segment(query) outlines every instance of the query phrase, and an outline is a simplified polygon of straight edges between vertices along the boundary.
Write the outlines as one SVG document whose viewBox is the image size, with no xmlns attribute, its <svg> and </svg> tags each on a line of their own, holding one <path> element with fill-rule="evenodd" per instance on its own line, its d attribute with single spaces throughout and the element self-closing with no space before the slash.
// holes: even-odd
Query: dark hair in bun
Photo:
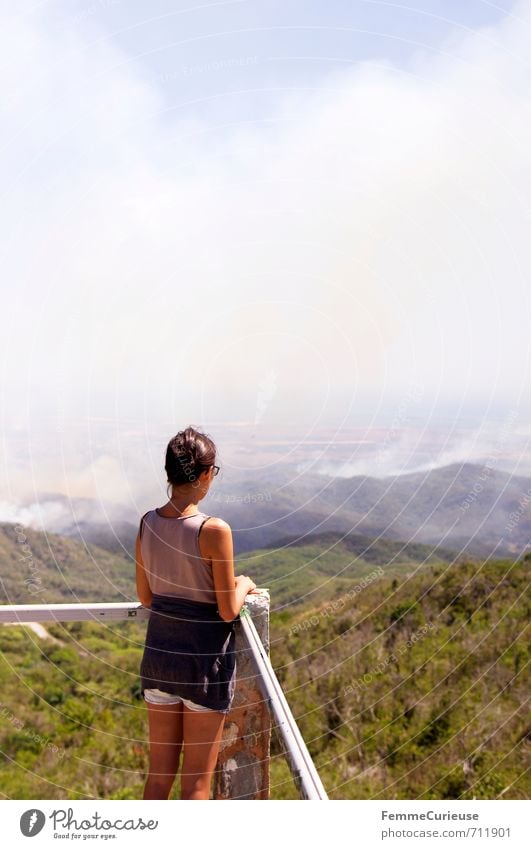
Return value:
<svg viewBox="0 0 531 849">
<path fill-rule="evenodd" d="M 168 483 L 176 486 L 193 482 L 197 479 L 200 473 L 216 463 L 216 446 L 210 437 L 191 426 L 188 426 L 173 437 L 167 445 L 165 467 Z"/>
</svg>

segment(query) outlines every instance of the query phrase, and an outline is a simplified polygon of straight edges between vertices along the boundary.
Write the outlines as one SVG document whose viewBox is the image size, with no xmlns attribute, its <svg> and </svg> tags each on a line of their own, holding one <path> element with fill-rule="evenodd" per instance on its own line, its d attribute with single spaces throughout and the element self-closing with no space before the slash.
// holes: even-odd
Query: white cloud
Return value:
<svg viewBox="0 0 531 849">
<path fill-rule="evenodd" d="M 120 416 L 253 420 L 264 374 L 275 373 L 275 392 L 263 416 L 268 428 L 292 418 L 307 430 L 333 414 L 340 418 L 363 397 L 374 399 L 375 410 L 388 392 L 401 393 L 415 379 L 426 386 L 425 404 L 438 395 L 456 403 L 482 393 L 514 399 L 529 380 L 529 213 L 531 120 L 528 58 L 531 40 L 530 3 L 525 0 L 497 26 L 464 35 L 462 29 L 441 45 L 440 53 L 420 53 L 406 69 L 367 61 L 325 76 L 319 91 L 279 92 L 277 104 L 263 123 L 215 128 L 197 114 L 170 101 L 168 92 L 111 38 L 99 38 L 95 21 L 82 18 L 62 27 L 52 25 L 45 10 L 6 22 L 0 35 L 7 103 L 0 120 L 6 151 L 0 173 L 7 199 L 0 217 L 10 290 L 5 297 L 4 377 L 13 405 L 29 403 L 32 429 L 41 408 L 95 416 L 103 411 Z"/>
</svg>

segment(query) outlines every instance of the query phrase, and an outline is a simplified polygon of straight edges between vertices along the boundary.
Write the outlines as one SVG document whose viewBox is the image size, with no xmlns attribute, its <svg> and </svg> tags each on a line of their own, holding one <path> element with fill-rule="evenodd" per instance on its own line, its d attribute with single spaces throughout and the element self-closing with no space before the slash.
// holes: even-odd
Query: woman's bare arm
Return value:
<svg viewBox="0 0 531 849">
<path fill-rule="evenodd" d="M 212 517 L 203 526 L 201 531 L 202 545 L 206 558 L 211 560 L 214 584 L 220 617 L 226 621 L 231 621 L 237 617 L 244 603 L 246 595 L 256 587 L 255 583 L 247 576 L 241 576 L 235 577 L 234 572 L 232 532 L 229 525 L 223 519 Z"/>
<path fill-rule="evenodd" d="M 152 592 L 150 588 L 142 558 L 140 540 L 139 534 L 137 534 L 136 543 L 136 583 L 137 595 L 141 603 L 145 607 L 150 607 L 152 602 Z"/>
</svg>

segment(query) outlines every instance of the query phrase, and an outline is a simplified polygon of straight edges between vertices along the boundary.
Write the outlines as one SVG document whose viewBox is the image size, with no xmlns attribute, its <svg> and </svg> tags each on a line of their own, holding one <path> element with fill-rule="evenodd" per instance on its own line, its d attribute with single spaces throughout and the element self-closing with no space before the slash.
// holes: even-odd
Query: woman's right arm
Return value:
<svg viewBox="0 0 531 849">
<path fill-rule="evenodd" d="M 220 617 L 226 621 L 231 621 L 237 617 L 244 603 L 246 595 L 256 588 L 256 584 L 247 576 L 241 576 L 235 577 L 234 572 L 232 530 L 222 518 L 212 517 L 203 526 L 201 535 L 206 557 L 211 560 L 214 584 Z"/>
</svg>

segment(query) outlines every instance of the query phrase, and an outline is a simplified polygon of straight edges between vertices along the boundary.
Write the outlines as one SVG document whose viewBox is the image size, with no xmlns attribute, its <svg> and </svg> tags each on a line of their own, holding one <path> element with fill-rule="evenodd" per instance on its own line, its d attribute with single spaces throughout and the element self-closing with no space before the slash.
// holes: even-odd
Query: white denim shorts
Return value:
<svg viewBox="0 0 531 849">
<path fill-rule="evenodd" d="M 181 702 L 187 706 L 191 710 L 196 711 L 217 712 L 210 709 L 178 696 L 164 692 L 159 689 L 146 689 L 144 692 L 144 700 L 152 704 L 177 704 Z"/>
</svg>

